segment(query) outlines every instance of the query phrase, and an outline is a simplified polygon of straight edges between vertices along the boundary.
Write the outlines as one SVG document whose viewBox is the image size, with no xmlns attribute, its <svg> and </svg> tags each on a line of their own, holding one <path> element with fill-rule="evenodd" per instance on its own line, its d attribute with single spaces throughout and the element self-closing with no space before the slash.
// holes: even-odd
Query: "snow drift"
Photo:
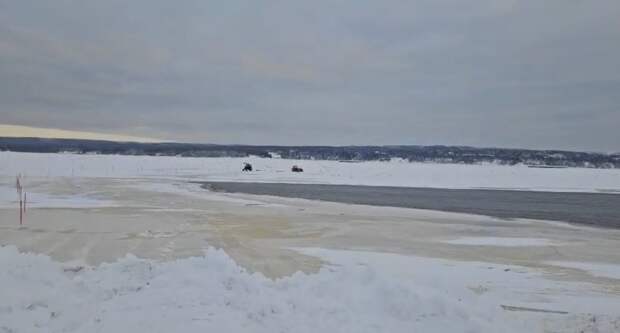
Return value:
<svg viewBox="0 0 620 333">
<path fill-rule="evenodd" d="M 462 303 L 429 289 L 417 288 L 395 281 L 386 274 L 363 265 L 352 265 L 322 270 L 319 274 L 307 275 L 301 273 L 274 281 L 257 274 L 250 274 L 233 262 L 223 251 L 211 249 L 204 256 L 163 263 L 157 263 L 129 256 L 114 263 L 104 264 L 94 268 L 82 268 L 59 264 L 42 255 L 21 254 L 13 247 L 2 247 L 0 251 L 0 280 L 3 286 L 0 290 L 0 331 L 7 332 L 61 331 L 66 332 L 170 332 L 174 331 L 193 332 L 217 331 L 240 332 L 412 332 L 471 332 L 494 331 L 503 326 L 498 317 L 493 318 L 492 311 L 479 309 L 478 317 Z"/>
</svg>

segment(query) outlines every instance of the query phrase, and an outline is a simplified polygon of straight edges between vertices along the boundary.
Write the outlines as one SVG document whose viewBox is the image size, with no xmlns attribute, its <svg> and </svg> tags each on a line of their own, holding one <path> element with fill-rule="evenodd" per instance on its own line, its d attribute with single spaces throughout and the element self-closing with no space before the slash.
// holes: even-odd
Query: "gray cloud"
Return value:
<svg viewBox="0 0 620 333">
<path fill-rule="evenodd" d="M 47 2 L 0 0 L 0 123 L 161 137 L 165 139 L 221 143 L 278 144 L 448 144 L 620 151 L 620 60 L 620 2 L 613 0 L 521 0 L 316 1 L 300 3 L 285 1 L 94 1 L 60 0 Z"/>
</svg>

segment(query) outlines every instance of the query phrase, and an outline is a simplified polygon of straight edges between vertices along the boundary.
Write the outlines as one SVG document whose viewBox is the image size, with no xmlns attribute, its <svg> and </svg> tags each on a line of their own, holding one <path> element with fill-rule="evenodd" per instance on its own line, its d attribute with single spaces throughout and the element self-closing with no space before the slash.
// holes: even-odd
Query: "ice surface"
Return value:
<svg viewBox="0 0 620 333">
<path fill-rule="evenodd" d="M 54 195 L 30 191 L 30 188 L 26 187 L 27 201 L 27 208 L 91 208 L 116 206 L 116 204 L 112 202 L 95 198 L 89 197 L 86 195 L 78 195 L 58 194 Z M 14 187 L 0 185 L 0 208 L 14 208 L 18 206 L 18 196 Z"/>
<path fill-rule="evenodd" d="M 547 191 L 603 192 L 620 193 L 620 169 L 596 169 L 574 168 L 552 169 L 530 168 L 523 166 L 436 164 L 430 163 L 411 163 L 403 161 L 350 163 L 342 163 L 335 161 L 294 160 L 259 158 L 193 158 L 142 156 L 47 154 L 0 152 L 0 176 L 13 177 L 20 173 L 32 177 L 101 177 L 124 178 L 171 178 L 187 180 L 306 183 L 449 188 L 482 188 Z M 255 172 L 241 172 L 244 161 L 254 164 Z M 290 168 L 294 163 L 304 167 L 304 173 L 291 173 Z"/>
<path fill-rule="evenodd" d="M 444 241 L 444 243 L 459 245 L 488 246 L 500 246 L 513 247 L 536 246 L 547 246 L 554 245 L 554 243 L 547 239 L 539 238 L 528 238 L 506 237 L 464 237 L 452 240 Z"/>
<path fill-rule="evenodd" d="M 203 256 L 164 262 L 144 260 L 129 256 L 117 262 L 84 268 L 55 262 L 45 255 L 21 254 L 13 247 L 0 247 L 0 332 L 195 332 L 216 331 L 245 332 L 557 332 L 620 332 L 620 297 L 583 282 L 560 282 L 546 279 L 540 273 L 523 268 L 488 263 L 460 262 L 383 253 L 305 249 L 297 250 L 330 262 L 317 274 L 308 275 L 301 273 L 274 281 L 242 269 L 222 251 L 211 249 Z M 201 191 L 196 184 L 185 184 L 189 180 L 214 180 L 442 187 L 451 188 L 497 188 L 570 191 L 620 191 L 620 171 L 614 170 L 578 169 L 535 169 L 519 166 L 426 164 L 402 162 L 341 163 L 329 161 L 295 161 L 276 159 L 195 158 L 56 154 L 33 154 L 0 152 L 0 205 L 13 206 L 16 196 L 11 184 L 19 172 L 25 176 L 27 191 L 32 180 L 45 184 L 47 178 L 57 181 L 64 176 L 69 184 L 73 178 L 102 177 L 127 179 L 127 185 L 145 190 L 203 196 L 216 194 Z M 52 188 L 49 193 L 32 192 L 32 204 L 41 207 L 94 207 L 111 204 L 85 194 L 55 193 Z M 469 237 L 448 241 L 452 244 L 506 246 L 540 246 L 553 245 L 545 238 Z M 616 265 L 560 262 L 552 265 L 585 270 L 596 276 L 617 277 Z M 240 171 L 243 161 L 250 161 L 258 171 L 246 174 Z M 292 175 L 289 171 L 291 164 L 301 164 L 306 172 Z M 217 194 L 219 200 L 248 203 L 236 197 Z M 167 237 L 156 230 L 143 235 L 150 237 Z M 501 305 L 529 311 L 506 311 Z M 568 312 L 565 316 L 545 311 Z"/>
<path fill-rule="evenodd" d="M 616 264 L 585 262 L 578 262 L 558 261 L 546 262 L 551 265 L 582 270 L 587 272 L 592 276 L 609 278 L 616 279 L 620 280 L 620 265 Z"/>
</svg>

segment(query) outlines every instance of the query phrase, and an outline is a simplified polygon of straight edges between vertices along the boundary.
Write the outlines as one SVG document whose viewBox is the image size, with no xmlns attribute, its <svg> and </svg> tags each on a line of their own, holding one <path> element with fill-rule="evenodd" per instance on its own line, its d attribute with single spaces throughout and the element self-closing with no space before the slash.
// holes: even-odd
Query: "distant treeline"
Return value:
<svg viewBox="0 0 620 333">
<path fill-rule="evenodd" d="M 395 158 L 418 162 L 454 163 L 461 164 L 492 163 L 509 165 L 522 164 L 534 166 L 611 168 L 620 168 L 620 154 L 608 154 L 551 150 L 538 150 L 466 147 L 458 146 L 287 146 L 214 145 L 210 144 L 168 143 L 142 143 L 68 139 L 12 138 L 0 138 L 0 150 L 20 152 L 49 153 L 69 152 L 80 154 L 107 154 L 198 157 L 247 157 L 253 155 L 267 158 L 276 157 L 291 159 L 305 159 L 351 161 L 385 161 Z"/>
</svg>

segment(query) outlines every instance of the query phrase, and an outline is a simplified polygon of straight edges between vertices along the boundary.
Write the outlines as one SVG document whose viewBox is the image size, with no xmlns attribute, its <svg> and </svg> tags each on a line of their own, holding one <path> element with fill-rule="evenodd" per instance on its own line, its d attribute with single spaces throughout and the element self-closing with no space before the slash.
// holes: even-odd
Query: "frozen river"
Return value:
<svg viewBox="0 0 620 333">
<path fill-rule="evenodd" d="M 289 197 L 345 203 L 436 210 L 452 212 L 485 215 L 502 218 L 524 218 L 560 221 L 616 228 L 620 227 L 620 195 L 600 193 L 574 193 L 554 192 L 466 189 L 407 188 L 403 187 L 305 184 L 227 182 L 206 182 L 203 187 L 217 191 Z"/>
</svg>

